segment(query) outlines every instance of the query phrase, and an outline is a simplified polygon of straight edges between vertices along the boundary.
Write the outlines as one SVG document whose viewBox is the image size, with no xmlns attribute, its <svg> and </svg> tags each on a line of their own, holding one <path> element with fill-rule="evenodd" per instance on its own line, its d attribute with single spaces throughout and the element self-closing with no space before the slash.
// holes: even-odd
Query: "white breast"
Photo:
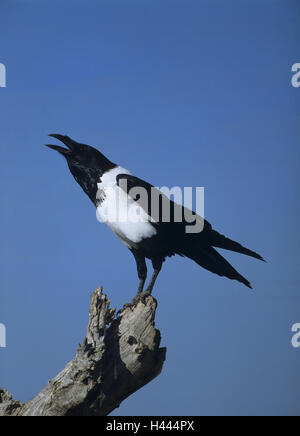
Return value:
<svg viewBox="0 0 300 436">
<path fill-rule="evenodd" d="M 119 166 L 104 174 L 101 178 L 101 182 L 98 185 L 98 192 L 97 196 L 101 201 L 97 208 L 97 217 L 101 222 L 105 222 L 116 235 L 130 248 L 135 246 L 144 239 L 150 238 L 156 234 L 156 230 L 150 222 L 151 219 L 141 207 L 121 189 L 117 186 L 116 179 L 117 175 L 122 174 L 132 174 L 127 170 Z"/>
</svg>

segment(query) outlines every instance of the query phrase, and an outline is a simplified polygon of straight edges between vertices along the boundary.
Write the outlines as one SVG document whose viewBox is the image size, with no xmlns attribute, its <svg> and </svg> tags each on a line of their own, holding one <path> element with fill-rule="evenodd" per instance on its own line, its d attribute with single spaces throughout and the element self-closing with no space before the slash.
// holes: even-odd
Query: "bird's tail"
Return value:
<svg viewBox="0 0 300 436">
<path fill-rule="evenodd" d="M 209 243 L 214 247 L 215 247 L 232 251 L 236 252 L 253 257 L 262 261 L 265 261 L 263 257 L 257 253 L 244 247 L 240 244 L 228 238 L 214 230 L 211 230 L 209 236 Z"/>
<path fill-rule="evenodd" d="M 226 259 L 221 256 L 215 249 L 209 246 L 204 247 L 195 246 L 187 248 L 182 252 L 183 255 L 193 260 L 199 265 L 208 270 L 220 276 L 224 276 L 232 280 L 236 280 L 242 283 L 249 288 L 252 289 L 252 287 L 249 281 L 235 270 Z"/>
</svg>

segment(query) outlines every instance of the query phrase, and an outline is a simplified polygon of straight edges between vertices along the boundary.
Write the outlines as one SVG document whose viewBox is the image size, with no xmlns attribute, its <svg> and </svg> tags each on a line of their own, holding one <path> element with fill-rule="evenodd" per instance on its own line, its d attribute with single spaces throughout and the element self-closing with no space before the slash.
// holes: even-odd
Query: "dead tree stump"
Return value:
<svg viewBox="0 0 300 436">
<path fill-rule="evenodd" d="M 110 301 L 100 288 L 92 293 L 89 317 L 89 323 L 86 336 L 82 343 L 78 348 L 75 356 L 55 378 L 49 381 L 46 387 L 27 403 L 16 401 L 7 391 L 0 389 L 0 416 L 106 416 L 120 405 L 122 401 L 159 375 L 162 369 L 166 353 L 166 348 L 160 348 L 161 334 L 155 327 L 154 323 L 157 301 L 151 296 L 146 297 L 145 303 L 141 302 L 131 306 L 126 306 L 116 315 L 114 309 L 110 309 Z"/>
</svg>

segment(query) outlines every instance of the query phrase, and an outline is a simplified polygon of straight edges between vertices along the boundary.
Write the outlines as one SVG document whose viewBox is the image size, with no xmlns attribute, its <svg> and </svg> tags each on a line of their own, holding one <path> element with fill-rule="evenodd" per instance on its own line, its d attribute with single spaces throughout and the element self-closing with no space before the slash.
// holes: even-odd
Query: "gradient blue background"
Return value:
<svg viewBox="0 0 300 436">
<path fill-rule="evenodd" d="M 241 285 L 213 275 L 187 259 L 175 258 L 166 262 L 154 292 L 159 301 L 156 322 L 162 333 L 162 344 L 168 347 L 167 358 L 162 375 L 125 401 L 113 415 L 300 415 L 300 350 L 291 347 L 291 326 L 300 321 L 299 296 L 299 132 L 300 89 L 291 87 L 291 66 L 300 60 L 300 1 L 281 0 L 207 1 L 178 0 L 74 1 L 2 0 L 0 7 L 0 59 L 7 67 L 7 88 L 0 88 L 0 142 L 1 152 L 0 191 L 0 290 L 0 321 L 7 326 L 7 349 L 0 349 L 0 385 L 12 392 L 17 399 L 26 401 L 35 394 L 71 360 L 86 331 L 90 293 L 102 283 L 114 306 L 120 307 L 134 296 L 138 282 L 133 257 L 109 230 L 97 221 L 93 206 L 72 178 L 63 159 L 57 154 L 43 146 L 50 132 L 67 134 L 80 141 L 96 146 L 111 159 L 157 186 L 204 186 L 206 218 L 220 231 L 264 255 L 268 265 L 236 254 L 224 254 L 254 284 L 254 293 Z"/>
</svg>

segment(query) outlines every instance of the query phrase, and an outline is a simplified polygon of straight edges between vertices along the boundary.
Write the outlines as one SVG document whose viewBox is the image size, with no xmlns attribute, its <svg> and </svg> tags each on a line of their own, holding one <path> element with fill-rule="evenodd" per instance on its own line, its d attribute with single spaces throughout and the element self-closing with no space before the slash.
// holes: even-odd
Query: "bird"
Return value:
<svg viewBox="0 0 300 436">
<path fill-rule="evenodd" d="M 253 290 L 251 283 L 242 275 L 216 250 L 223 249 L 249 256 L 265 262 L 262 256 L 216 231 L 208 221 L 189 209 L 168 198 L 160 191 L 149 183 L 135 176 L 128 170 L 119 165 L 112 162 L 97 149 L 89 145 L 77 142 L 68 136 L 59 134 L 50 134 L 49 136 L 58 140 L 66 146 L 50 144 L 45 145 L 59 153 L 66 159 L 70 171 L 74 178 L 92 202 L 96 208 L 97 217 L 108 225 L 113 232 L 127 247 L 133 255 L 135 260 L 139 282 L 135 301 L 144 300 L 152 291 L 163 264 L 167 258 L 177 255 L 191 259 L 205 269 L 222 277 L 237 281 Z M 147 274 L 146 258 L 152 262 L 153 273 L 147 288 L 144 290 Z M 191 222 L 191 217 L 202 231 L 192 232 L 187 232 L 187 227 Z M 168 204 L 169 209 L 168 220 L 163 216 L 163 205 Z M 135 220 L 127 214 L 130 209 L 134 211 Z M 157 202 L 151 201 L 156 196 Z"/>
</svg>

